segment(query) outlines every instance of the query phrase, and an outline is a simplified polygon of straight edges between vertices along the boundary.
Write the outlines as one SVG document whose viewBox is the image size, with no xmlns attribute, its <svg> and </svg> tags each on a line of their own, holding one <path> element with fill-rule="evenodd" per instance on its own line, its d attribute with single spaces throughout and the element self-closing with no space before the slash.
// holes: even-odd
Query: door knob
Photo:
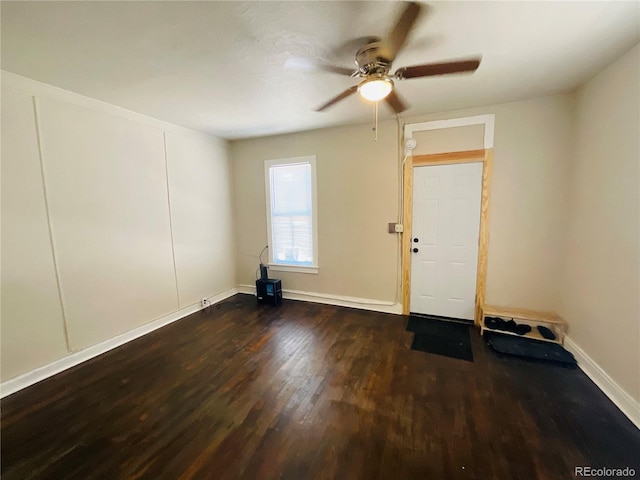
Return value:
<svg viewBox="0 0 640 480">
<path fill-rule="evenodd" d="M 413 242 L 416 243 L 420 242 L 418 241 L 420 240 L 416 237 L 417 238 L 413 238 Z"/>
<path fill-rule="evenodd" d="M 417 248 L 413 248 L 413 252 L 416 253 L 420 250 Z"/>
</svg>

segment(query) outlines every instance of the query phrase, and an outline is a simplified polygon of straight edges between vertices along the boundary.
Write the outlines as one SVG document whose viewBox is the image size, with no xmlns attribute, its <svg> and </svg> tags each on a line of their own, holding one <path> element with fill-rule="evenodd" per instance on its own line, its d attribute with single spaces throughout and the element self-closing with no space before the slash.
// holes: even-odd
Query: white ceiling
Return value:
<svg viewBox="0 0 640 480">
<path fill-rule="evenodd" d="M 183 126 L 230 139 L 318 128 L 333 125 L 371 121 L 373 108 L 355 95 L 321 114 L 312 110 L 356 82 L 352 79 L 325 72 L 311 73 L 284 69 L 283 64 L 290 54 L 322 58 L 351 68 L 355 53 L 342 48 L 349 40 L 368 35 L 384 36 L 401 8 L 400 2 L 189 2 L 185 1 L 109 2 L 2 2 L 2 69 Z M 482 64 L 475 74 L 397 81 L 397 92 L 412 106 L 403 116 L 504 102 L 572 90 L 640 41 L 640 3 L 636 1 L 543 2 L 429 1 L 429 12 L 419 20 L 404 51 L 397 57 L 392 68 L 482 54 Z M 383 105 L 380 118 L 392 117 Z"/>
</svg>

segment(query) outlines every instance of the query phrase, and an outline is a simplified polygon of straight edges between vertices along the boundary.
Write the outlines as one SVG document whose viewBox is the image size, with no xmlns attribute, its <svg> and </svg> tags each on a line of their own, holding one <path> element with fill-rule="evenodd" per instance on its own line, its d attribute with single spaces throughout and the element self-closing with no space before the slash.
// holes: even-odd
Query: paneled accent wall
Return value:
<svg viewBox="0 0 640 480">
<path fill-rule="evenodd" d="M 34 111 L 33 98 L 28 93 L 2 85 L 2 104 L 1 135 L 2 139 L 1 202 L 2 207 L 1 252 L 2 267 L 1 272 L 1 378 L 6 379 L 40 366 L 65 355 L 68 351 L 49 228 L 44 188 L 42 176 Z"/>
<path fill-rule="evenodd" d="M 201 302 L 201 298 L 212 296 L 235 287 L 229 167 L 226 142 L 3 72 L 2 112 L 2 382 Z"/>
</svg>

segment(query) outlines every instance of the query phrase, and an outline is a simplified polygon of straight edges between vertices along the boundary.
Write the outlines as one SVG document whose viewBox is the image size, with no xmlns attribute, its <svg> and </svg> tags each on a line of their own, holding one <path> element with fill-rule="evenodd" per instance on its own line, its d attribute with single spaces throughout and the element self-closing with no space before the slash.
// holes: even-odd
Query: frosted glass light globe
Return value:
<svg viewBox="0 0 640 480">
<path fill-rule="evenodd" d="M 391 91 L 393 87 L 393 81 L 386 79 L 374 79 L 372 80 L 368 80 L 362 83 L 358 87 L 358 93 L 364 98 L 371 101 L 377 101 L 385 98 Z"/>
</svg>

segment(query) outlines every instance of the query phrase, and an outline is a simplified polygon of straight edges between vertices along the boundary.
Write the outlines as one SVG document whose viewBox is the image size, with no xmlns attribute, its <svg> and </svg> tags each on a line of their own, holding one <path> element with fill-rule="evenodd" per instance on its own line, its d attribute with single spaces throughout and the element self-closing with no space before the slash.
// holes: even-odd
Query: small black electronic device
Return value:
<svg viewBox="0 0 640 480">
<path fill-rule="evenodd" d="M 260 279 L 265 281 L 268 280 L 268 267 L 265 265 L 261 263 L 260 264 Z"/>
</svg>

